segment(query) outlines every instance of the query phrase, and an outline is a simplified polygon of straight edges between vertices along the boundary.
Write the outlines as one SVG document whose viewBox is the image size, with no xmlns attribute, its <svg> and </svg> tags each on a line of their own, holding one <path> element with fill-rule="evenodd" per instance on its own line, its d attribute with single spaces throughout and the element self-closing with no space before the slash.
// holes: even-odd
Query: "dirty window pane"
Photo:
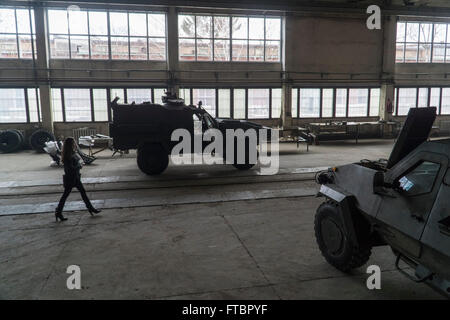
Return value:
<svg viewBox="0 0 450 320">
<path fill-rule="evenodd" d="M 367 116 L 368 106 L 368 89 L 356 89 L 353 88 L 349 89 L 349 107 L 348 116 L 350 117 L 354 117 Z"/>
<path fill-rule="evenodd" d="M 62 122 L 63 120 L 62 106 L 61 93 L 61 89 L 57 88 L 52 88 L 51 91 L 52 105 L 53 113 L 53 117 L 54 121 L 58 122 Z"/>
<path fill-rule="evenodd" d="M 218 109 L 218 113 L 219 111 L 218 117 L 223 118 L 229 118 L 230 116 L 230 89 L 218 89 L 218 104 L 219 102 Z"/>
<path fill-rule="evenodd" d="M 249 18 L 249 39 L 264 39 L 264 18 Z"/>
<path fill-rule="evenodd" d="M 410 108 L 415 108 L 416 106 L 416 96 L 417 92 L 416 88 L 399 88 L 398 91 L 398 98 L 397 115 L 406 115 L 409 111 Z"/>
<path fill-rule="evenodd" d="M 246 17 L 232 17 L 232 38 L 235 39 L 247 39 L 248 37 L 248 18 Z"/>
<path fill-rule="evenodd" d="M 131 38 L 130 39 L 130 59 L 133 60 L 146 60 L 147 58 L 147 39 L 145 38 L 137 38 L 133 37 Z"/>
<path fill-rule="evenodd" d="M 300 91 L 300 116 L 301 118 L 305 117 L 309 118 L 310 117 L 320 117 L 320 89 L 309 89 L 301 88 Z"/>
<path fill-rule="evenodd" d="M 178 18 L 178 27 L 179 37 L 195 37 L 195 17 L 192 15 L 179 15 Z"/>
<path fill-rule="evenodd" d="M 107 13 L 105 12 L 90 11 L 89 14 L 89 31 L 91 35 L 107 35 Z"/>
<path fill-rule="evenodd" d="M 93 97 L 94 113 L 95 121 L 108 121 L 108 107 L 107 94 L 106 89 L 93 89 Z"/>
<path fill-rule="evenodd" d="M 246 40 L 233 40 L 232 43 L 232 60 L 235 61 L 247 61 L 248 59 L 248 41 Z"/>
<path fill-rule="evenodd" d="M 322 117 L 332 117 L 333 101 L 333 89 L 323 89 L 322 92 Z"/>
<path fill-rule="evenodd" d="M 12 35 L 0 34 L 0 58 L 18 58 L 18 54 L 17 41 L 16 35 Z"/>
<path fill-rule="evenodd" d="M 269 89 L 248 89 L 248 119 L 265 119 L 269 118 Z"/>
<path fill-rule="evenodd" d="M 266 39 L 271 40 L 280 40 L 281 36 L 281 19 L 277 18 L 267 18 L 266 21 Z"/>
<path fill-rule="evenodd" d="M 216 115 L 215 109 L 216 111 L 215 89 L 193 89 L 193 104 L 197 106 L 200 100 L 202 103 L 202 107 L 213 117 L 217 116 Z"/>
<path fill-rule="evenodd" d="M 230 36 L 230 18 L 228 17 L 214 17 L 214 37 L 217 38 L 229 38 Z"/>
<path fill-rule="evenodd" d="M 128 38 L 126 37 L 111 37 L 111 58 L 114 59 L 119 59 L 128 60 L 129 58 Z"/>
<path fill-rule="evenodd" d="M 68 28 L 67 11 L 63 10 L 48 10 L 48 14 L 49 32 L 55 34 L 68 34 Z"/>
<path fill-rule="evenodd" d="M 419 23 L 414 23 L 408 22 L 406 25 L 406 42 L 418 42 L 419 34 Z"/>
<path fill-rule="evenodd" d="M 347 89 L 336 89 L 336 107 L 335 116 L 338 117 L 346 117 L 347 96 Z"/>
<path fill-rule="evenodd" d="M 64 91 L 64 103 L 65 107 L 66 121 L 71 122 L 88 122 L 92 121 L 91 112 L 90 89 L 69 89 L 65 88 Z"/>
<path fill-rule="evenodd" d="M 402 22 L 398 22 L 397 25 L 397 30 L 396 41 L 399 42 L 404 42 L 405 40 L 405 33 L 406 23 Z"/>
<path fill-rule="evenodd" d="M 202 39 L 197 39 L 197 60 L 202 61 L 211 61 L 212 59 L 212 40 Z"/>
<path fill-rule="evenodd" d="M 419 88 L 418 105 L 418 107 L 427 107 L 428 105 L 428 88 Z"/>
<path fill-rule="evenodd" d="M 70 38 L 71 54 L 71 58 L 74 59 L 89 59 L 89 47 L 88 36 L 71 36 Z"/>
<path fill-rule="evenodd" d="M 26 33 L 30 34 L 31 32 L 30 25 L 30 21 L 29 10 L 27 9 L 16 9 L 18 34 L 19 33 Z"/>
<path fill-rule="evenodd" d="M 450 114 L 450 88 L 442 88 L 442 93 L 441 110 L 441 114 L 446 115 Z"/>
<path fill-rule="evenodd" d="M 50 35 L 50 44 L 51 58 L 69 58 L 69 40 L 67 35 Z"/>
<path fill-rule="evenodd" d="M 23 88 L 0 88 L 0 123 L 22 123 L 27 121 L 25 102 L 25 96 Z"/>
<path fill-rule="evenodd" d="M 129 21 L 130 35 L 133 36 L 146 36 L 147 34 L 147 29 L 146 14 L 144 13 L 129 13 Z"/>
<path fill-rule="evenodd" d="M 433 186 L 440 169 L 440 164 L 427 161 L 423 161 L 413 170 L 409 173 L 399 178 L 398 181 L 403 194 L 411 196 L 428 193 L 432 191 Z"/>
<path fill-rule="evenodd" d="M 88 33 L 87 11 L 80 11 L 70 10 L 68 11 L 69 17 L 69 30 L 70 34 L 74 34 L 87 35 Z"/>
<path fill-rule="evenodd" d="M 130 103 L 136 102 L 135 103 L 151 102 L 151 89 L 149 88 L 137 88 L 133 89 L 126 89 L 127 91 L 127 102 Z"/>
<path fill-rule="evenodd" d="M 430 106 L 435 107 L 439 109 L 440 105 L 440 88 L 436 88 L 430 88 Z"/>
<path fill-rule="evenodd" d="M 280 61 L 280 41 L 266 41 L 265 44 L 265 61 L 270 61 L 275 62 Z"/>
<path fill-rule="evenodd" d="M 16 31 L 15 17 L 14 13 L 14 9 L 10 9 L 2 8 L 4 9 L 0 9 L 0 33 L 15 33 Z"/>
<path fill-rule="evenodd" d="M 423 43 L 423 42 L 428 43 L 432 42 L 432 24 L 430 23 L 421 23 L 419 29 L 420 30 L 419 37 L 419 41 Z"/>
<path fill-rule="evenodd" d="M 195 59 L 195 51 L 196 53 L 195 44 L 195 39 L 180 39 L 179 42 L 179 56 L 180 60 L 187 61 L 194 61 Z"/>
<path fill-rule="evenodd" d="M 293 118 L 298 118 L 298 90 L 299 89 L 295 88 L 293 89 L 292 90 L 291 108 L 292 119 Z"/>
<path fill-rule="evenodd" d="M 27 91 L 28 95 L 29 113 L 30 118 L 30 122 L 39 122 L 38 113 L 38 100 L 37 93 L 35 88 L 28 88 Z"/>
<path fill-rule="evenodd" d="M 210 16 L 196 16 L 196 34 L 198 38 L 211 38 L 212 36 L 211 30 L 212 28 L 212 17 Z"/>
<path fill-rule="evenodd" d="M 374 88 L 370 89 L 370 105 L 369 116 L 379 116 L 380 95 L 380 89 L 378 88 Z"/>
<path fill-rule="evenodd" d="M 91 59 L 107 59 L 109 58 L 108 39 L 107 37 L 95 37 L 91 36 L 90 38 L 91 54 Z"/>
<path fill-rule="evenodd" d="M 185 104 L 188 105 L 190 105 L 191 104 L 190 89 L 186 88 L 183 88 L 179 89 L 179 97 L 185 100 Z M 220 107 L 220 102 L 219 105 Z"/>
<path fill-rule="evenodd" d="M 434 33 L 433 42 L 436 43 L 445 43 L 446 37 L 447 24 L 443 24 L 437 23 L 438 24 L 434 24 Z"/>
<path fill-rule="evenodd" d="M 120 98 L 118 102 L 121 103 L 125 103 L 125 98 L 124 100 L 125 95 L 124 93 L 124 89 L 118 88 L 112 88 L 114 89 L 110 89 L 110 94 L 111 100 L 113 100 L 117 97 L 119 97 Z"/>
<path fill-rule="evenodd" d="M 166 91 L 167 91 L 167 88 L 155 88 L 154 91 L 154 103 L 161 104 L 162 104 L 162 96 L 164 96 Z"/>
<path fill-rule="evenodd" d="M 110 34 L 113 35 L 128 35 L 128 28 L 127 13 L 117 12 L 110 12 Z"/>
<path fill-rule="evenodd" d="M 230 59 L 230 41 L 228 40 L 215 40 L 214 43 L 214 60 L 217 61 L 229 61 Z"/>
<path fill-rule="evenodd" d="M 249 61 L 264 61 L 264 41 L 249 41 Z"/>
<path fill-rule="evenodd" d="M 234 115 L 234 119 L 245 119 L 245 103 L 246 105 L 245 98 L 245 89 L 234 89 L 234 107 L 233 111 Z"/>
<path fill-rule="evenodd" d="M 166 42 L 165 38 L 149 38 L 149 45 L 148 43 L 149 51 L 149 60 L 165 60 L 166 58 Z"/>
<path fill-rule="evenodd" d="M 159 37 L 157 36 L 165 37 L 166 33 L 166 23 L 165 14 L 148 14 L 148 35 L 150 36 Z"/>
<path fill-rule="evenodd" d="M 272 90 L 272 102 L 271 100 L 272 106 L 272 112 L 271 117 L 274 118 L 280 118 L 281 116 L 281 95 L 282 91 L 281 88 L 275 88 L 270 90 Z"/>
</svg>

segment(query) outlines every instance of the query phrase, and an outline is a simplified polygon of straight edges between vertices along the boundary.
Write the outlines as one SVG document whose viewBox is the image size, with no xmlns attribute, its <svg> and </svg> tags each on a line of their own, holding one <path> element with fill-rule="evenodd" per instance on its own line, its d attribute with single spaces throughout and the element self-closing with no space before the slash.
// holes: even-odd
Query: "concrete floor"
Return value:
<svg viewBox="0 0 450 320">
<path fill-rule="evenodd" d="M 382 268 L 381 289 L 372 291 L 366 288 L 366 266 L 346 275 L 325 263 L 315 242 L 313 224 L 315 210 L 322 200 L 314 197 L 318 186 L 312 181 L 313 173 L 318 168 L 358 161 L 363 158 L 375 159 L 388 157 L 393 140 L 362 140 L 357 146 L 353 141 L 324 143 L 307 151 L 302 144 L 298 150 L 294 144 L 281 145 L 280 172 L 274 176 L 259 176 L 257 168 L 244 172 L 237 171 L 232 166 L 214 165 L 170 166 L 162 176 L 148 178 L 137 169 L 134 154 L 112 158 L 109 151 L 102 152 L 92 166 L 83 167 L 82 174 L 90 197 L 103 212 L 92 218 L 85 210 L 76 191 L 71 195 L 66 206 L 69 221 L 55 224 L 53 212 L 61 192 L 61 168 L 49 168 L 50 158 L 46 155 L 24 151 L 18 154 L 0 154 L 0 299 L 295 299 L 441 299 L 440 295 L 424 285 L 411 282 L 395 270 L 393 255 L 388 247 L 375 248 L 368 264 L 377 264 Z M 82 290 L 67 290 L 66 285 L 66 268 L 70 265 L 81 266 Z"/>
</svg>

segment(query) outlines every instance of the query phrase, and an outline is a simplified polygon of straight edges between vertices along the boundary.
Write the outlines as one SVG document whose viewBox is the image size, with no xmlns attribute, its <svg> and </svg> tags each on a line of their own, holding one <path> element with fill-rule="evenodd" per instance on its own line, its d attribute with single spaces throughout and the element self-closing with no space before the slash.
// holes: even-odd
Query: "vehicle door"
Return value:
<svg viewBox="0 0 450 320">
<path fill-rule="evenodd" d="M 386 175 L 386 182 L 391 183 L 395 186 L 391 191 L 391 196 L 382 196 L 381 202 L 377 215 L 377 219 L 387 224 L 385 235 L 392 242 L 397 243 L 412 255 L 419 257 L 421 248 L 419 241 L 437 196 L 439 189 L 448 166 L 448 158 L 439 154 L 427 152 L 418 152 L 406 158 L 393 167 Z"/>
</svg>

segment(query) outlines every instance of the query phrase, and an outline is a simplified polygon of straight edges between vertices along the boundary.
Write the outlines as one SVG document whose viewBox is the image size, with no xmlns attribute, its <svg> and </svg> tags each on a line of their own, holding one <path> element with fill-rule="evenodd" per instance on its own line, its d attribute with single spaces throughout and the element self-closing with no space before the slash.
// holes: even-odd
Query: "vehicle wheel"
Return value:
<svg viewBox="0 0 450 320">
<path fill-rule="evenodd" d="M 140 170 L 145 173 L 149 175 L 156 175 L 161 173 L 167 168 L 169 161 L 168 155 L 166 151 L 160 144 L 153 143 L 151 144 L 146 144 L 138 148 L 137 153 L 137 163 Z"/>
<path fill-rule="evenodd" d="M 357 268 L 365 264 L 368 260 L 371 254 L 371 246 L 367 244 L 360 244 L 356 246 L 349 241 L 349 236 L 346 234 L 338 205 L 330 200 L 321 204 L 317 210 L 315 217 L 315 232 L 316 240 L 323 255 L 329 263 L 338 269 L 344 272 L 348 272 L 352 269 Z"/>
<path fill-rule="evenodd" d="M 55 138 L 53 134 L 43 129 L 40 129 L 36 131 L 30 136 L 29 142 L 30 146 L 36 151 L 40 153 L 44 152 L 45 143 L 49 141 L 55 141 Z"/>
<path fill-rule="evenodd" d="M 19 133 L 15 130 L 7 130 L 0 133 L 0 150 L 4 153 L 10 153 L 19 150 L 22 145 L 23 142 L 21 134 Z"/>
</svg>

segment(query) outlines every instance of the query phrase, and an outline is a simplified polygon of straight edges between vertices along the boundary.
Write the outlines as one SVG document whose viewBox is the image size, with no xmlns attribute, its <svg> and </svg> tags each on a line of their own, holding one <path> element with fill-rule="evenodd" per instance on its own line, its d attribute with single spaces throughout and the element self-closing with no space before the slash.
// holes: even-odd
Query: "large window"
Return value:
<svg viewBox="0 0 450 320">
<path fill-rule="evenodd" d="M 187 105 L 192 104 L 197 105 L 200 100 L 204 109 L 214 117 L 223 118 L 246 119 L 259 119 L 280 118 L 281 114 L 281 88 L 238 88 L 234 89 L 228 88 L 181 88 L 179 92 L 179 96 L 184 99 Z"/>
<path fill-rule="evenodd" d="M 207 16 L 209 15 L 179 14 L 178 19 L 179 53 L 180 60 L 185 61 L 232 61 L 279 62 L 281 53 L 281 18 L 277 17 Z"/>
<path fill-rule="evenodd" d="M 34 21 L 34 11 L 26 8 L 16 8 L 0 7 L 0 58 L 29 59 L 33 58 L 33 51 L 36 58 L 35 32 Z"/>
<path fill-rule="evenodd" d="M 73 88 L 52 88 L 51 91 L 52 98 L 53 118 L 55 122 L 98 122 L 109 121 L 108 101 L 112 101 L 116 97 L 120 98 L 119 103 L 136 103 L 149 102 L 162 103 L 161 98 L 164 93 L 167 89 L 165 88 Z"/>
<path fill-rule="evenodd" d="M 0 123 L 16 123 L 39 122 L 41 118 L 40 116 L 39 99 L 38 89 L 34 88 L 0 88 Z"/>
<path fill-rule="evenodd" d="M 439 63 L 450 62 L 450 33 L 449 24 L 444 23 L 418 22 L 409 21 L 407 22 L 397 22 L 396 62 L 401 63 Z"/>
<path fill-rule="evenodd" d="M 377 117 L 379 114 L 380 92 L 380 88 L 292 88 L 292 118 L 327 118 L 350 117 Z"/>
<path fill-rule="evenodd" d="M 166 60 L 166 17 L 164 13 L 128 12 L 77 10 L 48 9 L 48 16 L 51 58 L 58 59 L 107 59 L 130 60 Z"/>
<path fill-rule="evenodd" d="M 408 114 L 410 108 L 433 106 L 437 108 L 437 113 L 441 115 L 450 115 L 450 87 L 402 87 L 400 88 L 395 88 L 395 110 L 394 115 L 403 116 Z"/>
</svg>

